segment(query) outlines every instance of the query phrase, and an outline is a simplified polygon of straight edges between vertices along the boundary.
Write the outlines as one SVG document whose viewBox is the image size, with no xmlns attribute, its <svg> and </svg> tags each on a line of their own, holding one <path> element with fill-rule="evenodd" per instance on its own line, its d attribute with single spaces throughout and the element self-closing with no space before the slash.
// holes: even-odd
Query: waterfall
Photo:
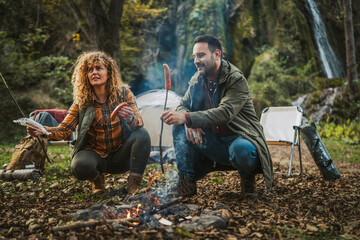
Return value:
<svg viewBox="0 0 360 240">
<path fill-rule="evenodd" d="M 342 69 L 340 61 L 337 58 L 328 40 L 325 26 L 321 18 L 321 16 L 314 0 L 306 0 L 312 16 L 313 20 L 313 29 L 315 38 L 319 53 L 321 61 L 322 61 L 322 66 L 327 78 L 336 78 L 342 76 Z"/>
</svg>

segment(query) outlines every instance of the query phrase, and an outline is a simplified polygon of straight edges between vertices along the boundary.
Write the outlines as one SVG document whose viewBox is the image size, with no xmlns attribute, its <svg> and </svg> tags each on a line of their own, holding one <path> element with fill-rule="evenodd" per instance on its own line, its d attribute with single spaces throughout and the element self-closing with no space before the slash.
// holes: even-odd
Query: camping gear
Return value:
<svg viewBox="0 0 360 240">
<path fill-rule="evenodd" d="M 6 89 L 7 89 L 9 94 L 17 106 L 21 113 L 24 118 L 26 118 L 25 114 L 24 113 L 19 105 L 11 91 L 6 82 L 2 74 L 0 72 L 0 75 L 5 85 Z M 40 143 L 40 145 L 45 156 L 49 163 L 51 163 L 51 161 L 48 156 L 46 151 L 45 148 L 40 140 L 41 139 L 38 139 Z M 39 138 L 38 136 L 37 138 Z"/>
<path fill-rule="evenodd" d="M 28 136 L 21 139 L 15 147 L 15 150 L 8 165 L 7 164 L 6 170 L 10 170 L 23 169 L 28 165 L 34 163 L 36 169 L 44 170 L 45 162 L 45 156 L 42 150 L 41 144 L 43 145 L 46 151 L 48 142 L 46 138 L 41 136 L 35 137 Z"/>
<path fill-rule="evenodd" d="M 341 177 L 332 160 L 330 155 L 321 139 L 314 122 L 311 123 L 307 123 L 300 126 L 301 132 L 302 137 L 310 152 L 324 179 L 327 180 L 335 180 Z"/>
<path fill-rule="evenodd" d="M 261 116 L 260 123 L 263 127 L 264 134 L 268 145 L 274 145 L 291 146 L 291 153 L 288 173 L 279 173 L 284 174 L 291 175 L 294 154 L 294 150 L 295 146 L 298 146 L 300 166 L 300 170 L 299 173 L 293 175 L 302 175 L 302 164 L 300 142 L 299 126 L 301 125 L 302 118 L 303 114 L 303 110 L 299 107 L 293 106 L 287 107 L 268 107 L 263 110 Z"/>
<path fill-rule="evenodd" d="M 22 169 L 18 170 L 0 170 L 0 179 L 3 180 L 11 181 L 12 180 L 37 180 L 42 176 L 42 172 L 38 169 Z"/>
<path fill-rule="evenodd" d="M 153 163 L 160 163 L 160 151 L 159 147 L 160 137 L 159 132 L 161 132 L 161 121 L 160 116 L 164 110 L 164 103 L 166 96 L 166 90 L 161 90 L 151 90 L 143 93 L 136 96 L 136 100 L 139 110 L 144 122 L 144 126 L 149 133 L 151 141 L 151 151 L 149 161 Z M 175 152 L 173 146 L 172 125 L 163 124 L 163 131 L 161 143 L 162 153 L 162 161 L 165 162 L 173 161 L 175 158 Z M 166 106 L 166 110 L 175 110 L 180 103 L 181 97 L 174 92 L 168 89 L 168 96 Z"/>
</svg>

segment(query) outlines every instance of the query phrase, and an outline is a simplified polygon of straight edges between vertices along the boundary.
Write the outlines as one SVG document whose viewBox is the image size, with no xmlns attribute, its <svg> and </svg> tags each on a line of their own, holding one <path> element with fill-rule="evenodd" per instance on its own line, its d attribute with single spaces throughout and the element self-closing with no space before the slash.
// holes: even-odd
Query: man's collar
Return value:
<svg viewBox="0 0 360 240">
<path fill-rule="evenodd" d="M 218 84 L 220 84 L 226 81 L 226 77 L 228 72 L 229 72 L 229 67 L 230 67 L 227 61 L 223 59 L 222 58 L 221 64 L 219 76 Z"/>
</svg>

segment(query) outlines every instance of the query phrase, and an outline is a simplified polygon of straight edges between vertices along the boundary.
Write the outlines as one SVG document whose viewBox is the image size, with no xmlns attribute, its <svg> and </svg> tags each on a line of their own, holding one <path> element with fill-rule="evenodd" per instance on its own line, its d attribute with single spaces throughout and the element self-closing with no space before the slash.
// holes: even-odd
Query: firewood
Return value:
<svg viewBox="0 0 360 240">
<path fill-rule="evenodd" d="M 97 225 L 110 224 L 115 222 L 123 225 L 129 227 L 133 227 L 137 226 L 131 222 L 137 222 L 141 219 L 137 218 L 128 218 L 126 219 L 113 219 L 99 220 L 79 221 L 74 222 L 60 226 L 54 227 L 52 229 L 53 232 L 59 231 L 63 231 L 76 229 L 80 228 L 96 226 Z"/>
</svg>

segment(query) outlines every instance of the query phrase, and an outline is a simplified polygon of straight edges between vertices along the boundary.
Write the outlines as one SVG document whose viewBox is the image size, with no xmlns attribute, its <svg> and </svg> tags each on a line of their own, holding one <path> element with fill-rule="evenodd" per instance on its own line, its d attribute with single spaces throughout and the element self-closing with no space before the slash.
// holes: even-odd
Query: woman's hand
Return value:
<svg viewBox="0 0 360 240">
<path fill-rule="evenodd" d="M 43 135 L 45 134 L 39 131 L 34 129 L 34 128 L 29 127 L 25 128 L 27 129 L 27 133 L 31 136 L 34 137 Z"/>
<path fill-rule="evenodd" d="M 124 106 L 119 110 L 118 115 L 124 119 L 125 119 L 125 121 L 129 123 L 130 122 L 132 122 L 135 117 L 134 112 L 132 108 L 127 106 Z"/>
</svg>

